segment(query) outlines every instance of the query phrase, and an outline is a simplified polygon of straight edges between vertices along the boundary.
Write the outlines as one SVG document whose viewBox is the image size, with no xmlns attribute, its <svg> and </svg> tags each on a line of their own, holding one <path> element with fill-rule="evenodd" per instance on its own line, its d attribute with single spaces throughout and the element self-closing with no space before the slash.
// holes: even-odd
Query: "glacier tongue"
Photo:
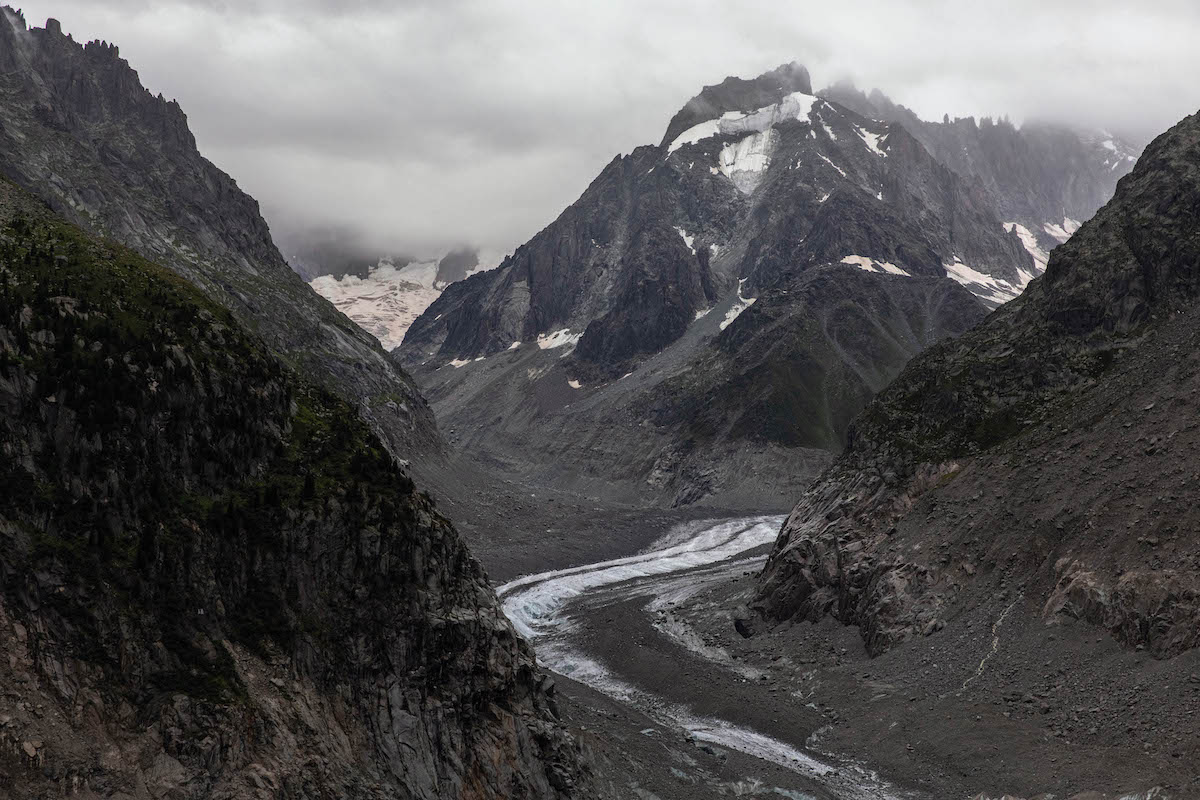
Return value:
<svg viewBox="0 0 1200 800">
<path fill-rule="evenodd" d="M 439 295 L 441 288 L 434 285 L 438 267 L 438 261 L 415 262 L 399 268 L 384 259 L 375 267 L 371 268 L 365 278 L 347 275 L 339 279 L 328 275 L 316 278 L 309 284 L 312 288 L 380 341 L 382 346 L 389 350 L 399 346 L 408 327 Z"/>
</svg>

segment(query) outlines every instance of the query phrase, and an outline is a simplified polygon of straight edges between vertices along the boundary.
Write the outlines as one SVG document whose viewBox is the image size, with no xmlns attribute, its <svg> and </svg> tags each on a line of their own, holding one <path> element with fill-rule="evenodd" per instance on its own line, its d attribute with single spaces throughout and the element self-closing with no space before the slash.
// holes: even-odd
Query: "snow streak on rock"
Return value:
<svg viewBox="0 0 1200 800">
<path fill-rule="evenodd" d="M 959 283 L 983 300 L 999 305 L 1016 298 L 1021 292 L 1023 286 L 1015 286 L 1009 282 L 980 272 L 963 263 L 956 256 L 955 261 L 944 265 L 948 277 Z"/>
<path fill-rule="evenodd" d="M 885 273 L 911 277 L 910 273 L 899 267 L 889 262 L 875 260 L 867 257 L 856 255 L 850 255 L 841 259 L 841 263 L 853 266 L 868 272 Z"/>
<path fill-rule="evenodd" d="M 746 298 L 742 296 L 742 286 L 746 279 L 739 279 L 737 300 L 727 313 L 724 319 L 720 324 L 720 330 L 725 330 L 741 313 L 754 304 L 757 298 Z"/>
</svg>

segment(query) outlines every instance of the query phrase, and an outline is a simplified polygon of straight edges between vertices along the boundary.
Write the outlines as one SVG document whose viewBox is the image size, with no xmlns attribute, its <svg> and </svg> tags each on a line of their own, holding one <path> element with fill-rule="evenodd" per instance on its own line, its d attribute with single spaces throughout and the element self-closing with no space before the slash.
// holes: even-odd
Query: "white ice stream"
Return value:
<svg viewBox="0 0 1200 800">
<path fill-rule="evenodd" d="M 507 616 L 524 636 L 532 640 L 543 666 L 635 707 L 664 723 L 686 729 L 694 739 L 738 751 L 790 769 L 848 800 L 883 800 L 904 797 L 868 770 L 854 764 L 833 764 L 778 739 L 720 719 L 700 716 L 685 706 L 664 699 L 621 679 L 598 660 L 585 654 L 572 636 L 579 623 L 567 614 L 568 607 L 584 603 L 599 590 L 628 585 L 633 595 L 650 598 L 649 613 L 653 613 L 669 600 L 683 600 L 699 587 L 726 573 L 759 567 L 759 560 L 747 560 L 744 554 L 773 542 L 784 517 L 766 516 L 680 526 L 643 553 L 583 566 L 525 576 L 506 583 L 497 589 Z M 664 630 L 695 654 L 729 670 L 708 648 L 693 646 L 676 631 Z"/>
</svg>

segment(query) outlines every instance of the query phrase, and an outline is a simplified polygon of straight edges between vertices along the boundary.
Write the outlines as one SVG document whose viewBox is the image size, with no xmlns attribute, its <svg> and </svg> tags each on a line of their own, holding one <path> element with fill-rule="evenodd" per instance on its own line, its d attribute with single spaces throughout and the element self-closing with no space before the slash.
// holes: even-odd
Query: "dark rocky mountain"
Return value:
<svg viewBox="0 0 1200 800">
<path fill-rule="evenodd" d="M 989 608 L 1045 623 L 1041 635 L 1047 653 L 1054 652 L 1053 627 L 1083 624 L 1103 630 L 1123 647 L 1169 661 L 1157 671 L 1162 684 L 1186 682 L 1189 665 L 1173 658 L 1200 645 L 1200 598 L 1194 454 L 1200 442 L 1193 406 L 1200 378 L 1200 114 L 1184 120 L 1150 144 L 1109 203 L 1051 256 L 1048 270 L 1023 293 L 957 341 L 945 341 L 913 360 L 852 424 L 846 451 L 801 498 L 781 532 L 758 588 L 757 608 L 771 620 L 833 618 L 858 627 L 871 653 L 880 654 L 913 637 L 933 634 L 971 609 Z M 1193 725 L 1185 749 L 1198 750 Z"/>
<path fill-rule="evenodd" d="M 229 312 L 179 277 L 115 243 L 86 235 L 8 182 L 0 182 L 0 636 L 0 795 L 17 798 L 57 795 L 196 798 L 325 797 L 469 798 L 594 796 L 572 741 L 557 723 L 552 686 L 503 614 L 485 575 L 457 534 L 345 399 L 297 375 Z"/>
<path fill-rule="evenodd" d="M 233 312 L 298 370 L 340 393 L 377 428 L 397 453 L 435 452 L 441 445 L 433 416 L 408 376 L 385 355 L 378 343 L 311 290 L 284 262 L 253 199 L 239 190 L 234 181 L 199 154 L 180 105 L 149 93 L 115 46 L 104 42 L 77 43 L 52 19 L 45 28 L 28 29 L 20 13 L 6 7 L 0 13 L 0 171 L 50 204 L 57 211 L 84 229 L 110 236 L 187 278 Z"/>
<path fill-rule="evenodd" d="M 945 117 L 942 122 L 926 121 L 877 90 L 867 94 L 844 82 L 821 91 L 819 95 L 869 117 L 902 124 L 937 160 L 959 174 L 975 178 L 1005 222 L 1021 224 L 1045 253 L 1064 240 L 1081 221 L 1088 219 L 1112 196 L 1117 180 L 1130 170 L 1141 147 L 1102 131 L 1082 131 L 1055 124 L 1031 122 L 1017 128 L 1006 120 Z"/>
<path fill-rule="evenodd" d="M 807 70 L 789 64 L 750 81 L 732 78 L 703 90 L 672 119 L 662 142 L 614 159 L 572 206 L 496 268 L 452 285 L 411 325 L 396 355 L 414 371 L 459 447 L 524 478 L 583 473 L 583 483 L 625 480 L 628 490 L 678 503 L 739 491 L 746 469 L 729 467 L 747 452 L 791 477 L 785 488 L 760 473 L 737 502 L 759 502 L 802 487 L 829 449 L 839 449 L 850 417 L 917 352 L 942 337 L 962 333 L 996 306 L 1017 296 L 1045 264 L 1031 216 L 1011 218 L 981 174 L 957 170 L 927 144 L 924 128 L 863 115 L 837 101 L 813 96 Z M 761 410 L 777 403 L 789 411 L 749 423 Z M 1075 179 L 1054 173 L 1025 188 Z"/>
</svg>

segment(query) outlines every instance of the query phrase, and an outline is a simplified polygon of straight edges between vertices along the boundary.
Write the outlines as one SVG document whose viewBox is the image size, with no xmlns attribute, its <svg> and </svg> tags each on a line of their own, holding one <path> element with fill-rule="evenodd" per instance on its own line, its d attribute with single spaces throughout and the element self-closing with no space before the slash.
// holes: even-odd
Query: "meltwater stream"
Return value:
<svg viewBox="0 0 1200 800">
<path fill-rule="evenodd" d="M 708 742 L 780 765 L 836 792 L 836 796 L 866 800 L 898 800 L 904 795 L 880 781 L 871 771 L 852 765 L 833 765 L 780 740 L 724 720 L 699 716 L 684 706 L 669 702 L 625 681 L 580 649 L 571 635 L 575 623 L 565 614 L 568 604 L 587 603 L 589 593 L 626 583 L 637 586 L 637 595 L 650 598 L 652 609 L 669 597 L 687 596 L 694 586 L 752 566 L 743 555 L 774 541 L 784 517 L 764 516 L 714 522 L 701 526 L 679 526 L 644 553 L 583 566 L 520 577 L 497 588 L 505 613 L 520 632 L 532 641 L 543 666 L 635 707 L 664 723 L 686 729 L 696 740 Z"/>
</svg>

